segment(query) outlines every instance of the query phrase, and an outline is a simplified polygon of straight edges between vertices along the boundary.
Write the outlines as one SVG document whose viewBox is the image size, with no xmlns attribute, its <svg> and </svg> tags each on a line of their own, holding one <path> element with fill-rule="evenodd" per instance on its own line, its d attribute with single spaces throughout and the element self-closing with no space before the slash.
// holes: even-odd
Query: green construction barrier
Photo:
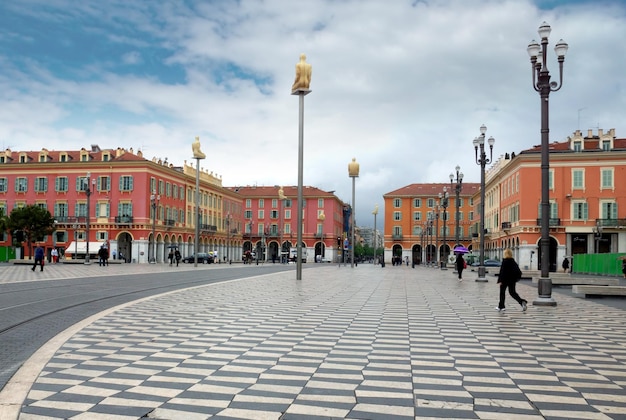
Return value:
<svg viewBox="0 0 626 420">
<path fill-rule="evenodd" d="M 15 254 L 16 256 L 15 250 L 13 247 L 7 246 L 0 246 L 0 262 L 6 262 L 12 259 L 15 259 Z"/>
<path fill-rule="evenodd" d="M 573 261 L 571 271 L 576 274 L 587 274 L 613 276 L 622 276 L 622 259 L 626 257 L 625 253 L 605 253 L 601 254 L 577 254 L 573 255 Z"/>
</svg>

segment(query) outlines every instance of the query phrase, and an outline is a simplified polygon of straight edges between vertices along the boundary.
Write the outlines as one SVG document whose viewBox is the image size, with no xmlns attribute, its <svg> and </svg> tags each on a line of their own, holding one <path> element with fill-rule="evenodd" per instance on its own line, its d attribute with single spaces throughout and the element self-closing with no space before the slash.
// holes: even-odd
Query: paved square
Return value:
<svg viewBox="0 0 626 420">
<path fill-rule="evenodd" d="M 475 283 L 473 273 L 467 271 L 464 282 L 458 282 L 452 270 L 364 265 L 352 268 L 326 265 L 303 271 L 303 281 L 296 281 L 294 271 L 174 292 L 126 305 L 81 329 L 57 350 L 33 385 L 22 408 L 19 419 L 198 419 L 223 418 L 274 419 L 336 418 L 373 419 L 456 418 L 481 419 L 626 419 L 626 311 L 555 293 L 558 307 L 529 307 L 526 313 L 508 296 L 506 313 L 497 313 L 498 287 L 491 276 L 488 283 Z M 531 303 L 538 290 L 528 282 L 519 283 L 518 293 Z"/>
</svg>

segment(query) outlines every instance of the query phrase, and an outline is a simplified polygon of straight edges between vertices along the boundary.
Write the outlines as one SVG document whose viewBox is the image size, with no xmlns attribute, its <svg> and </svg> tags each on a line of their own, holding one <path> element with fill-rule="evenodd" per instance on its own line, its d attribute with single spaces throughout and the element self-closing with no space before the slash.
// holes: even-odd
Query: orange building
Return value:
<svg viewBox="0 0 626 420">
<path fill-rule="evenodd" d="M 456 245 L 456 208 L 457 202 L 453 185 L 442 183 L 436 184 L 411 184 L 391 192 L 384 194 L 385 221 L 384 234 L 385 261 L 391 261 L 393 257 L 408 258 L 413 264 L 434 263 L 447 259 Z M 459 195 L 458 244 L 466 246 L 471 249 L 472 243 L 473 198 L 481 186 L 476 183 L 462 183 L 462 190 Z M 445 190 L 450 194 L 445 211 L 442 205 L 444 200 L 438 196 Z"/>
<path fill-rule="evenodd" d="M 559 269 L 564 258 L 579 253 L 606 253 L 626 252 L 626 139 L 615 139 L 615 129 L 605 133 L 600 129 L 596 135 L 589 129 L 586 136 L 578 130 L 565 141 L 550 143 L 549 187 L 550 191 L 550 271 Z M 517 154 L 507 155 L 495 162 L 486 175 L 485 227 L 487 231 L 485 241 L 485 257 L 500 259 L 505 248 L 512 248 L 521 268 L 537 270 L 541 267 L 539 244 L 541 233 L 541 157 L 540 144 Z M 473 223 L 478 227 L 480 195 L 478 190 L 474 198 L 475 207 Z M 478 246 L 478 237 L 473 245 Z"/>
<path fill-rule="evenodd" d="M 255 252 L 261 261 L 280 261 L 282 256 L 290 256 L 297 244 L 297 186 L 280 187 L 276 186 L 247 186 L 230 188 L 242 199 L 244 227 L 243 238 L 243 251 Z M 344 217 L 343 212 L 346 205 L 331 192 L 323 191 L 315 187 L 303 186 L 303 207 L 302 248 L 306 261 L 313 262 L 322 259 L 326 261 L 336 261 L 340 252 L 336 238 L 343 236 Z"/>
<path fill-rule="evenodd" d="M 44 148 L 40 151 L 0 151 L 0 208 L 6 216 L 15 208 L 33 204 L 48 209 L 55 219 L 55 232 L 43 240 L 48 257 L 54 247 L 62 256 L 84 258 L 89 244 L 89 253 L 92 259 L 102 245 L 106 244 L 112 256 L 122 257 L 128 262 L 166 262 L 170 247 L 178 247 L 183 257 L 193 253 L 195 233 L 195 198 L 196 168 L 185 163 L 181 168 L 157 159 L 146 160 L 140 151 L 134 154 L 133 149 L 101 149 L 95 144 L 89 149 L 70 151 L 50 151 Z M 221 256 L 231 251 L 233 255 L 241 254 L 242 211 L 240 196 L 221 185 L 221 179 L 204 170 L 200 170 L 199 252 L 215 251 Z M 17 258 L 27 256 L 29 247 L 4 234 L 0 239 L 0 247 L 17 247 Z"/>
</svg>

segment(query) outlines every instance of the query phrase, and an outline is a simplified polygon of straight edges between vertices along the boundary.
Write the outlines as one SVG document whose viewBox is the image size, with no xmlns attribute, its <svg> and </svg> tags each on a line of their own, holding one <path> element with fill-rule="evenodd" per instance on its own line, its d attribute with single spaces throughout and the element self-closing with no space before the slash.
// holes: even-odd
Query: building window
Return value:
<svg viewBox="0 0 626 420">
<path fill-rule="evenodd" d="M 88 184 L 88 178 L 86 177 L 80 176 L 76 178 L 76 191 L 85 191 L 86 187 Z"/>
<path fill-rule="evenodd" d="M 278 199 L 272 199 L 272 208 L 277 208 L 278 206 Z"/>
<path fill-rule="evenodd" d="M 67 192 L 68 190 L 68 178 L 66 177 L 56 177 L 55 182 L 55 191 L 58 192 Z"/>
<path fill-rule="evenodd" d="M 0 192 L 7 192 L 7 188 L 8 182 L 7 178 L 0 178 Z"/>
<path fill-rule="evenodd" d="M 396 208 L 400 208 L 402 205 L 402 199 L 397 198 L 395 199 L 394 200 L 394 207 Z"/>
<path fill-rule="evenodd" d="M 86 202 L 79 202 L 75 204 L 75 216 L 78 217 L 86 217 L 87 213 L 87 206 Z"/>
<path fill-rule="evenodd" d="M 108 201 L 104 201 L 106 202 L 99 202 L 96 204 L 95 211 L 95 216 L 101 218 L 108 218 L 110 215 L 110 205 Z"/>
<path fill-rule="evenodd" d="M 59 158 L 60 162 L 67 162 L 67 154 L 63 153 L 61 154 L 60 154 Z"/>
<path fill-rule="evenodd" d="M 264 218 L 264 210 L 258 210 L 258 218 L 259 220 L 263 220 Z"/>
<path fill-rule="evenodd" d="M 26 192 L 27 190 L 27 186 L 28 182 L 27 178 L 21 177 L 19 177 L 15 179 L 15 191 L 18 192 Z"/>
<path fill-rule="evenodd" d="M 417 208 L 421 207 L 422 203 L 422 202 L 421 198 L 415 198 L 413 201 L 413 207 Z"/>
<path fill-rule="evenodd" d="M 118 216 L 127 217 L 132 217 L 132 203 L 122 202 L 118 204 Z"/>
<path fill-rule="evenodd" d="M 582 142 L 580 141 L 575 141 L 573 147 L 574 151 L 577 152 L 581 152 L 582 150 Z"/>
<path fill-rule="evenodd" d="M 66 221 L 68 216 L 69 216 L 68 209 L 68 204 L 64 202 L 59 202 L 54 204 L 54 218 L 58 220 L 56 221 L 62 222 Z"/>
<path fill-rule="evenodd" d="M 159 180 L 158 183 L 158 194 L 160 195 L 164 195 L 164 184 L 163 180 Z"/>
<path fill-rule="evenodd" d="M 584 189 L 584 170 L 582 169 L 572 169 L 572 188 L 575 189 Z"/>
<path fill-rule="evenodd" d="M 271 210 L 270 213 L 270 218 L 273 219 L 277 219 L 279 216 L 279 211 L 277 210 Z"/>
<path fill-rule="evenodd" d="M 610 149 L 610 141 L 608 140 L 603 140 L 602 143 L 602 150 L 605 151 L 609 151 Z"/>
<path fill-rule="evenodd" d="M 23 154 L 19 156 L 19 162 L 21 163 L 25 163 L 27 162 L 27 158 L 26 155 Z"/>
<path fill-rule="evenodd" d="M 319 200 L 318 198 L 318 208 L 324 208 L 324 199 L 320 198 Z"/>
<path fill-rule="evenodd" d="M 133 189 L 133 176 L 128 175 L 126 176 L 122 176 L 120 177 L 119 186 L 120 191 L 132 191 Z M 160 183 L 161 185 L 161 180 Z"/>
<path fill-rule="evenodd" d="M 422 227 L 418 226 L 413 226 L 413 234 L 414 236 L 418 236 L 422 234 Z"/>
<path fill-rule="evenodd" d="M 421 221 L 422 219 L 422 213 L 420 212 L 413 212 L 413 220 L 416 221 Z"/>
<path fill-rule="evenodd" d="M 43 154 L 39 155 L 39 162 L 42 163 L 46 162 L 47 158 L 47 156 Z"/>
<path fill-rule="evenodd" d="M 86 153 L 81 153 L 80 158 L 81 161 L 84 162 L 88 161 L 88 154 Z"/>
<path fill-rule="evenodd" d="M 251 219 L 252 217 L 252 211 L 250 210 L 246 210 L 244 213 L 244 218 L 247 219 Z"/>
<path fill-rule="evenodd" d="M 431 198 L 427 199 L 427 207 L 430 208 L 434 208 L 435 204 L 435 200 L 434 198 Z"/>
<path fill-rule="evenodd" d="M 398 237 L 402 236 L 402 227 L 400 226 L 394 226 L 393 229 L 393 236 Z"/>
<path fill-rule="evenodd" d="M 291 210 L 285 210 L 285 219 L 291 219 Z"/>
<path fill-rule="evenodd" d="M 402 212 L 394 212 L 393 215 L 395 221 L 399 221 L 402 220 Z"/>
<path fill-rule="evenodd" d="M 552 169 L 551 168 L 548 172 L 548 178 L 549 188 L 550 190 L 554 190 L 554 170 Z"/>
<path fill-rule="evenodd" d="M 171 184 L 168 182 L 166 182 L 165 187 L 166 187 L 165 192 L 165 196 L 167 197 L 171 197 L 171 192 L 172 194 L 171 188 Z"/>
<path fill-rule="evenodd" d="M 617 209 L 617 203 L 613 202 L 602 202 L 601 205 L 601 214 L 602 214 L 601 218 L 604 219 L 617 219 L 618 212 Z"/>
<path fill-rule="evenodd" d="M 258 202 L 258 206 L 260 209 L 264 208 L 264 199 L 259 199 Z"/>
<path fill-rule="evenodd" d="M 98 179 L 97 183 L 97 187 L 98 191 L 110 191 L 110 177 L 108 176 L 99 176 Z"/>
<path fill-rule="evenodd" d="M 601 169 L 601 188 L 604 189 L 612 189 L 613 187 L 613 170 L 612 168 L 609 168 L 605 169 Z"/>
<path fill-rule="evenodd" d="M 588 216 L 588 206 L 586 202 L 574 202 L 572 205 L 573 209 L 572 214 L 572 219 L 580 221 L 581 220 L 587 220 Z"/>
<path fill-rule="evenodd" d="M 108 239 L 108 232 L 106 231 L 98 231 L 96 235 L 97 240 L 100 241 L 107 241 Z"/>
<path fill-rule="evenodd" d="M 246 199 L 245 202 L 245 207 L 247 208 L 251 208 L 251 199 Z"/>
</svg>

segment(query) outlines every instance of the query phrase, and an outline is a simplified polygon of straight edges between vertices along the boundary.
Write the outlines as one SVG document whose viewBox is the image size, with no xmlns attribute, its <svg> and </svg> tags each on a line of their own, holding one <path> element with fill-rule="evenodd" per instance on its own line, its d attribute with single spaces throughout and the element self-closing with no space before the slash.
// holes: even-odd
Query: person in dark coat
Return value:
<svg viewBox="0 0 626 420">
<path fill-rule="evenodd" d="M 37 246 L 35 250 L 34 257 L 34 263 L 31 271 L 35 271 L 36 268 L 39 263 L 41 270 L 39 271 L 44 271 L 44 250 L 41 246 Z"/>
<path fill-rule="evenodd" d="M 527 311 L 527 301 L 521 298 L 516 291 L 516 284 L 521 278 L 522 274 L 520 269 L 513 257 L 513 253 L 511 249 L 505 249 L 504 256 L 497 282 L 500 286 L 499 303 L 496 309 L 501 312 L 505 310 L 505 296 L 506 290 L 508 287 L 510 296 L 516 300 L 521 306 L 523 311 Z"/>
<path fill-rule="evenodd" d="M 465 267 L 465 261 L 462 254 L 461 253 L 457 253 L 457 255 L 455 265 L 458 275 L 458 280 L 460 281 L 464 280 L 462 278 L 462 273 Z"/>
</svg>

